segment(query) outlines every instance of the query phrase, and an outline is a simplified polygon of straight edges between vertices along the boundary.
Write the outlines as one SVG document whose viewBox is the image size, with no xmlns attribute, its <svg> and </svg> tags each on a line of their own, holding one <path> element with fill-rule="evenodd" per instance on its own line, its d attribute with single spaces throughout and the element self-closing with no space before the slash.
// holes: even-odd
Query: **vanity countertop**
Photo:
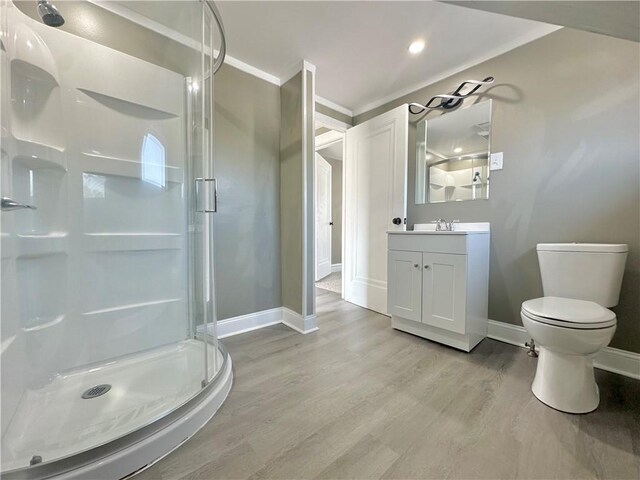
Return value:
<svg viewBox="0 0 640 480">
<path fill-rule="evenodd" d="M 406 231 L 387 231 L 387 234 L 404 235 L 458 235 L 481 234 L 486 234 L 490 232 L 485 231 L 434 231 L 436 230 L 428 231 L 422 231 L 408 230 Z"/>
<path fill-rule="evenodd" d="M 436 226 L 434 223 L 424 224 L 414 224 L 414 230 L 397 230 L 387 231 L 387 233 L 396 235 L 400 234 L 407 235 L 459 235 L 482 234 L 488 234 L 490 231 L 490 224 L 482 222 L 483 223 L 455 223 L 453 227 L 454 231 L 436 231 Z"/>
</svg>

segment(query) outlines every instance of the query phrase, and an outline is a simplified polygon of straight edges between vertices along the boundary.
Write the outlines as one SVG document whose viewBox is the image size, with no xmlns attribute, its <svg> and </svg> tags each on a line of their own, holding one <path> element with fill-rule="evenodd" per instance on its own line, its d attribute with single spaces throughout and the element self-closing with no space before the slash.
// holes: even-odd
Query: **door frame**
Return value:
<svg viewBox="0 0 640 480">
<path fill-rule="evenodd" d="M 341 254 L 344 256 L 345 241 L 345 203 L 346 185 L 344 181 L 346 170 L 346 131 L 353 126 L 316 111 L 314 118 L 314 132 L 319 127 L 324 127 L 342 133 L 342 138 L 329 143 L 322 144 L 320 147 L 325 147 L 330 145 L 339 141 L 343 141 L 342 156 L 343 154 L 342 169 L 342 198 L 343 200 L 341 208 L 342 212 L 342 219 L 341 224 L 342 228 L 341 243 Z M 312 277 L 315 278 L 315 259 L 316 253 L 314 240 L 314 245 L 312 255 L 314 272 Z M 316 211 L 315 195 L 314 194 L 313 214 L 313 225 L 315 225 L 316 219 Z M 341 289 L 341 298 L 344 299 L 344 282 L 342 282 Z M 315 175 L 315 168 L 314 170 L 313 177 L 314 185 L 316 180 Z M 317 152 L 319 146 L 315 144 L 315 152 Z M 316 311 L 314 303 L 314 313 Z M 343 258 L 343 267 L 344 265 L 344 257 Z"/>
</svg>

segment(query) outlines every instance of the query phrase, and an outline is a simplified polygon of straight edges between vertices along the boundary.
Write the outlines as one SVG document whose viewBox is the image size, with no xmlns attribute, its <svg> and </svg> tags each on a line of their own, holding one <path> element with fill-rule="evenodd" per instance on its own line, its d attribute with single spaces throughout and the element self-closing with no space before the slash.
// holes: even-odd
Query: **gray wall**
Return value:
<svg viewBox="0 0 640 480">
<path fill-rule="evenodd" d="M 504 151 L 504 170 L 491 173 L 491 200 L 448 204 L 414 205 L 415 151 L 410 147 L 408 198 L 408 226 L 442 217 L 467 221 L 491 221 L 491 253 L 489 315 L 491 319 L 521 325 L 519 309 L 523 300 L 542 295 L 535 245 L 539 242 L 616 242 L 629 244 L 630 250 L 619 307 L 614 308 L 618 316 L 618 327 L 611 346 L 640 353 L 640 110 L 640 44 L 571 29 L 563 29 L 358 117 L 356 124 L 406 102 L 425 102 L 434 94 L 451 92 L 462 80 L 493 75 L 497 81 L 479 100 L 493 98 L 492 152 Z"/>
<path fill-rule="evenodd" d="M 225 64 L 215 76 L 215 168 L 218 181 L 219 209 L 214 217 L 215 233 L 214 238 L 217 312 L 219 320 L 281 306 L 280 239 L 280 88 Z"/>
<path fill-rule="evenodd" d="M 280 209 L 281 213 L 280 228 L 282 279 L 282 305 L 302 315 L 303 282 L 302 259 L 303 255 L 302 238 L 303 220 L 302 147 L 302 106 L 303 98 L 301 72 L 281 86 L 280 176 Z"/>
</svg>

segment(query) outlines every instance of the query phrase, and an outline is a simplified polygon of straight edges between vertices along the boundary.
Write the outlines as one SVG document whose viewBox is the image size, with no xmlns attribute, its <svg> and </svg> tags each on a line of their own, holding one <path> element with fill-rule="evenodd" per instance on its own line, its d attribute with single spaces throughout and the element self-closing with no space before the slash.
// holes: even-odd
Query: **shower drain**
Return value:
<svg viewBox="0 0 640 480">
<path fill-rule="evenodd" d="M 85 391 L 82 395 L 82 399 L 90 399 L 98 397 L 105 394 L 111 389 L 111 385 L 107 384 L 102 384 L 90 388 Z"/>
</svg>

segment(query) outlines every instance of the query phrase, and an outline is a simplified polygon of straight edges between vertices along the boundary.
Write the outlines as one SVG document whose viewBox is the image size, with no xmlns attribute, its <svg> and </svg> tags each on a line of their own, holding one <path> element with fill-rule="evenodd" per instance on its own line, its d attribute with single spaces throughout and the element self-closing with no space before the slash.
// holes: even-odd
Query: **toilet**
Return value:
<svg viewBox="0 0 640 480">
<path fill-rule="evenodd" d="M 587 413 L 596 409 L 599 403 L 599 392 L 593 372 L 593 357 L 603 348 L 609 344 L 616 329 L 616 314 L 607 308 L 617 305 L 629 246 L 621 244 L 559 243 L 555 244 L 538 244 L 537 249 L 544 297 L 523 301 L 521 312 L 522 323 L 539 348 L 539 356 L 532 391 L 539 400 L 552 408 L 569 413 Z"/>
</svg>

